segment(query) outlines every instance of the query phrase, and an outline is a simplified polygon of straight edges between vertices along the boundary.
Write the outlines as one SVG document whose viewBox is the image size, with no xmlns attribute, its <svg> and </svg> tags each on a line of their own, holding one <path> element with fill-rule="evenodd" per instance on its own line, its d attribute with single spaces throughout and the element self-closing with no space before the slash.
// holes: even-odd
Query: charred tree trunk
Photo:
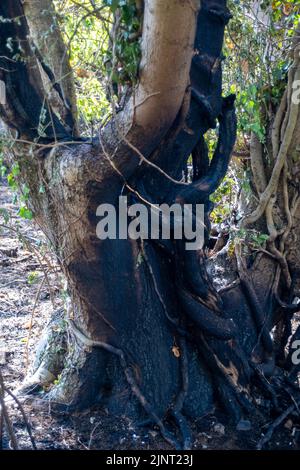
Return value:
<svg viewBox="0 0 300 470">
<path fill-rule="evenodd" d="M 21 1 L 1 0 L 0 16 L 9 20 L 0 24 L 0 79 L 6 83 L 7 103 L 0 108 L 2 118 L 11 129 L 14 157 L 18 159 L 22 179 L 30 186 L 32 207 L 36 219 L 51 243 L 67 280 L 69 299 L 67 311 L 57 321 L 65 321 L 66 335 L 58 334 L 49 326 L 48 342 L 37 363 L 35 373 L 27 382 L 27 388 L 53 383 L 56 377 L 61 377 L 44 397 L 59 409 L 69 411 L 88 407 L 95 403 L 105 403 L 112 412 L 126 414 L 138 421 L 148 419 L 159 427 L 166 440 L 177 447 L 190 447 L 186 418 L 192 419 L 210 411 L 216 402 L 225 407 L 235 422 L 255 411 L 252 386 L 257 376 L 268 393 L 273 393 L 264 376 L 274 358 L 271 333 L 277 296 L 269 289 L 278 263 L 272 257 L 257 261 L 250 273 L 237 252 L 238 265 L 226 258 L 234 280 L 240 279 L 219 292 L 207 272 L 216 272 L 223 254 L 207 261 L 205 248 L 199 252 L 186 251 L 183 242 L 172 240 L 167 244 L 161 241 L 99 240 L 96 235 L 97 207 L 102 203 L 112 203 L 118 212 L 118 197 L 126 194 L 131 202 L 204 204 L 208 239 L 209 233 L 210 196 L 217 188 L 226 172 L 235 140 L 236 126 L 233 97 L 222 98 L 222 50 L 224 27 L 231 17 L 224 1 L 202 0 L 200 12 L 198 1 L 173 1 L 171 10 L 164 0 L 146 1 L 142 45 L 143 56 L 138 87 L 122 112 L 116 115 L 93 142 L 73 137 L 72 126 L 65 123 L 76 123 L 73 106 L 65 106 L 64 120 L 54 112 L 51 95 L 45 98 L 41 56 L 28 40 L 29 31 Z M 203 135 L 218 123 L 219 142 L 213 160 L 209 162 Z M 192 153 L 194 164 L 194 181 L 187 185 L 182 185 L 182 174 Z M 172 417 L 182 434 L 177 438 L 165 428 L 164 418 Z M 66 353 L 63 359 L 55 354 L 57 342 Z M 58 96 L 65 97 L 56 78 L 53 83 Z M 53 73 L 48 65 L 44 71 L 51 83 Z M 8 38 L 13 38 L 13 47 L 7 47 Z M 263 282 L 259 274 L 261 269 L 265 270 Z M 22 52 L 23 60 L 15 59 Z"/>
</svg>

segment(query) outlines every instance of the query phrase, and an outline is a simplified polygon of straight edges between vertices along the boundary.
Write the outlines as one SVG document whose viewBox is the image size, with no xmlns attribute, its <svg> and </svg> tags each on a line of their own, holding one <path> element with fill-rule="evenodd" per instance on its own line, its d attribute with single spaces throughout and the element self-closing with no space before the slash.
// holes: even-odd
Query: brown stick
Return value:
<svg viewBox="0 0 300 470">
<path fill-rule="evenodd" d="M 271 438 L 275 429 L 283 422 L 286 417 L 294 411 L 295 407 L 294 403 L 283 413 L 277 418 L 269 428 L 266 434 L 262 437 L 257 446 L 257 450 L 262 450 L 263 447 Z"/>
<path fill-rule="evenodd" d="M 24 409 L 21 403 L 17 397 L 6 387 L 4 385 L 4 389 L 7 394 L 10 395 L 17 404 L 21 412 L 27 431 L 30 438 L 31 443 L 34 450 L 37 450 L 37 448 L 32 432 L 30 424 L 28 420 Z"/>
<path fill-rule="evenodd" d="M 5 390 L 3 378 L 1 371 L 0 372 L 0 400 L 1 410 L 3 417 L 3 421 L 5 422 L 7 430 L 11 443 L 13 450 L 18 450 L 19 448 L 18 442 L 12 423 L 8 413 L 7 410 L 4 398 L 4 390 Z"/>
</svg>

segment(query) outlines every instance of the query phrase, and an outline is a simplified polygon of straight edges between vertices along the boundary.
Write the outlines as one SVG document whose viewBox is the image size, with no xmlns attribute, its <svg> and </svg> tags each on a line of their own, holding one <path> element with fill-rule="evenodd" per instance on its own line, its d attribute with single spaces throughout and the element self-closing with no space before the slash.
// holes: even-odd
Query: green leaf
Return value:
<svg viewBox="0 0 300 470">
<path fill-rule="evenodd" d="M 18 211 L 19 216 L 27 220 L 32 220 L 33 218 L 33 214 L 26 206 L 22 206 L 21 208 L 20 206 L 19 213 Z"/>
<path fill-rule="evenodd" d="M 28 274 L 27 279 L 28 284 L 32 285 L 37 283 L 39 278 L 38 273 L 35 271 L 33 271 Z"/>
<path fill-rule="evenodd" d="M 20 168 L 18 163 L 15 163 L 12 167 L 11 174 L 15 177 L 19 176 L 20 174 Z"/>
</svg>

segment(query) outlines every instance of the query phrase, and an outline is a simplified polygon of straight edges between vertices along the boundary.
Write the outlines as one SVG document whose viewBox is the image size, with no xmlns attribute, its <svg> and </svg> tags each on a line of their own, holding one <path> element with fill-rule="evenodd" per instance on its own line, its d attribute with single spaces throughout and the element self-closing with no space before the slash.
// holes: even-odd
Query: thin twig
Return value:
<svg viewBox="0 0 300 470">
<path fill-rule="evenodd" d="M 5 390 L 3 378 L 1 371 L 0 372 L 0 396 L 1 414 L 2 412 L 4 423 L 5 421 L 7 431 L 10 439 L 13 450 L 18 450 L 19 446 L 17 438 L 10 418 L 7 410 L 4 398 L 4 390 Z"/>
<path fill-rule="evenodd" d="M 21 412 L 27 431 L 30 438 L 31 443 L 34 450 L 37 450 L 37 448 L 32 432 L 30 424 L 28 420 L 24 409 L 20 401 L 15 395 L 14 393 L 9 390 L 5 385 L 4 388 L 4 389 L 7 394 L 11 396 L 11 397 L 17 404 Z"/>
<path fill-rule="evenodd" d="M 294 411 L 295 407 L 294 403 L 283 413 L 277 418 L 269 428 L 266 434 L 262 437 L 257 445 L 257 450 L 262 450 L 263 447 L 271 438 L 275 429 Z"/>
</svg>

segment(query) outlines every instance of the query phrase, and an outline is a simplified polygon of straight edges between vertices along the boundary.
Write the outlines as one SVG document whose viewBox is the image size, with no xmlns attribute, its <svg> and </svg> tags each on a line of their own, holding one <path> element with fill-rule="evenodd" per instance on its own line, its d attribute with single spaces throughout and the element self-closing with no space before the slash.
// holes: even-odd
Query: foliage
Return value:
<svg viewBox="0 0 300 470">
<path fill-rule="evenodd" d="M 55 2 L 58 15 L 59 25 L 63 33 L 68 49 L 71 65 L 74 71 L 75 81 L 80 119 L 81 131 L 89 133 L 93 133 L 93 128 L 106 120 L 109 113 L 109 104 L 106 96 L 105 87 L 105 78 L 106 72 L 103 59 L 108 48 L 109 29 L 108 28 L 111 17 L 109 9 L 104 7 L 102 2 L 95 2 L 95 9 L 90 9 L 90 2 L 83 1 L 75 2 L 68 0 L 63 2 Z"/>
<path fill-rule="evenodd" d="M 294 30 L 300 19 L 300 0 L 272 1 L 268 0 L 261 2 L 230 0 L 229 5 L 233 17 L 228 26 L 225 37 L 224 53 L 226 58 L 224 65 L 224 93 L 233 93 L 237 95 L 238 134 L 236 148 L 236 153 L 239 157 L 234 156 L 230 169 L 224 181 L 213 197 L 216 206 L 212 214 L 213 222 L 219 223 L 228 217 L 233 210 L 237 208 L 237 196 L 242 189 L 246 199 L 251 192 L 250 181 L 250 136 L 253 131 L 262 143 L 266 143 L 265 130 L 275 111 L 278 106 L 286 85 L 287 75 L 291 62 L 286 52 L 290 45 Z M 239 155 L 245 155 L 245 160 Z"/>
<path fill-rule="evenodd" d="M 92 134 L 93 129 L 106 122 L 111 112 L 109 102 L 116 97 L 117 102 L 120 102 L 128 87 L 132 87 L 136 83 L 140 58 L 140 44 L 141 14 L 137 8 L 137 2 L 133 0 L 99 0 L 91 2 L 85 1 L 67 0 L 63 2 L 55 1 L 59 16 L 60 26 L 67 42 L 72 67 L 75 73 L 76 87 L 82 130 Z"/>
<path fill-rule="evenodd" d="M 112 48 L 106 51 L 106 60 L 109 65 L 107 69 L 112 81 L 118 85 L 129 85 L 131 86 L 135 84 L 138 76 L 138 70 L 140 59 L 140 47 L 139 40 L 141 28 L 141 19 L 137 9 L 135 0 L 103 0 L 110 6 L 111 12 L 116 16 L 118 11 L 119 27 L 116 33 L 115 42 L 115 53 Z M 113 65 L 115 59 L 117 63 L 114 68 Z"/>
</svg>

